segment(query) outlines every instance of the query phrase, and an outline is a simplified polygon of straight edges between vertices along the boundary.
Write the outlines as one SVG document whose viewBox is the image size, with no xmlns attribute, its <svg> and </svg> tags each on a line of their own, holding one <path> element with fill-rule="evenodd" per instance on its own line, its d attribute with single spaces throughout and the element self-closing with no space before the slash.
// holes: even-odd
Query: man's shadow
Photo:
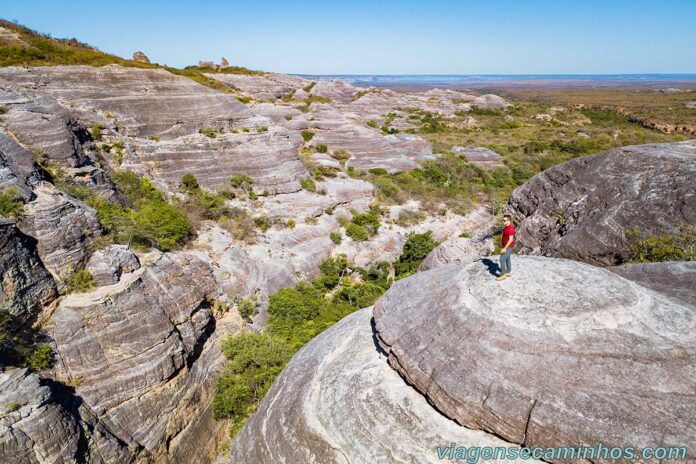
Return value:
<svg viewBox="0 0 696 464">
<path fill-rule="evenodd" d="M 498 276 L 501 271 L 500 267 L 498 263 L 496 263 L 488 258 L 482 258 L 481 262 L 488 268 L 489 273 L 493 275 L 494 276 Z"/>
</svg>

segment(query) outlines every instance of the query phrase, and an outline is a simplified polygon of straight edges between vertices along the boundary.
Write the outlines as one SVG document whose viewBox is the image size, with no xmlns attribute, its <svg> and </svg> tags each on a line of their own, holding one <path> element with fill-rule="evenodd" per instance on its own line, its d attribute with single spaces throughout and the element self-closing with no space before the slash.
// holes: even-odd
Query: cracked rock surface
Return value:
<svg viewBox="0 0 696 464">
<path fill-rule="evenodd" d="M 688 446 L 690 460 L 696 459 L 696 319 L 693 306 L 680 303 L 605 270 L 582 263 L 552 258 L 513 257 L 513 276 L 499 283 L 489 271 L 490 261 L 449 265 L 397 281 L 375 305 L 374 316 L 380 344 L 387 352 L 390 364 L 444 414 L 466 427 L 489 431 L 511 442 L 533 447 L 566 446 L 569 442 L 610 446 Z"/>
<path fill-rule="evenodd" d="M 371 325 L 372 308 L 365 308 L 343 319 L 304 347 L 290 362 L 261 403 L 259 408 L 236 437 L 231 450 L 231 463 L 371 463 L 416 463 L 437 462 L 436 447 L 456 443 L 460 446 L 511 446 L 491 434 L 462 427 L 443 416 L 430 406 L 424 397 L 407 384 L 387 363 L 386 357 L 376 346 Z"/>
</svg>

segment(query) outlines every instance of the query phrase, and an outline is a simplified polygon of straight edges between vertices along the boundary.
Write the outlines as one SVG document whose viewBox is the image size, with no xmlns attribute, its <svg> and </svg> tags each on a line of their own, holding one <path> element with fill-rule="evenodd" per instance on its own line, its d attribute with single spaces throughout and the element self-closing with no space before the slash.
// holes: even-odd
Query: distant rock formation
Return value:
<svg viewBox="0 0 696 464">
<path fill-rule="evenodd" d="M 199 67 L 205 67 L 212 68 L 216 68 L 216 66 L 214 62 L 212 61 L 199 61 L 198 64 Z"/>
<path fill-rule="evenodd" d="M 485 147 L 471 147 L 453 146 L 450 151 L 455 154 L 462 155 L 473 164 L 480 167 L 490 169 L 498 167 L 503 167 L 504 165 L 499 154 Z"/>
<path fill-rule="evenodd" d="M 630 229 L 637 228 L 642 235 L 657 235 L 674 232 L 681 226 L 696 224 L 696 142 L 696 141 L 628 146 L 593 155 L 581 157 L 545 170 L 514 191 L 504 209 L 513 216 L 518 226 L 516 247 L 524 253 L 567 258 L 604 266 L 620 264 L 626 259 L 630 243 L 624 234 Z"/>
<path fill-rule="evenodd" d="M 150 63 L 150 59 L 141 51 L 137 51 L 133 53 L 133 60 L 139 62 L 147 63 L 149 64 Z"/>
<path fill-rule="evenodd" d="M 228 60 L 224 57 L 222 57 L 220 62 L 219 69 L 225 69 L 229 67 L 230 66 Z"/>
</svg>

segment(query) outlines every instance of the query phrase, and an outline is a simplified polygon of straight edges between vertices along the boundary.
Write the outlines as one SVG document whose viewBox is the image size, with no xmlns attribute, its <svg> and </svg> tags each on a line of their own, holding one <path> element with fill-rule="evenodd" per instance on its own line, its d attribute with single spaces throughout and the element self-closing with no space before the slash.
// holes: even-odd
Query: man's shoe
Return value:
<svg viewBox="0 0 696 464">
<path fill-rule="evenodd" d="M 497 281 L 501 281 L 507 278 L 509 275 L 508 273 L 504 273 L 502 274 L 496 278 Z"/>
</svg>

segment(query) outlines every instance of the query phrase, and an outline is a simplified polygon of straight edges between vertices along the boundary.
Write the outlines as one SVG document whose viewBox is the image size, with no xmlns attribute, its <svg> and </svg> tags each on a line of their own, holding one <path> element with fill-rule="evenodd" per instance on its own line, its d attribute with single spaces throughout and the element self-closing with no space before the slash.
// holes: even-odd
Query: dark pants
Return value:
<svg viewBox="0 0 696 464">
<path fill-rule="evenodd" d="M 511 258 L 512 248 L 508 248 L 505 252 L 505 253 L 500 255 L 500 261 L 501 275 L 506 273 L 510 273 L 511 271 Z"/>
</svg>

